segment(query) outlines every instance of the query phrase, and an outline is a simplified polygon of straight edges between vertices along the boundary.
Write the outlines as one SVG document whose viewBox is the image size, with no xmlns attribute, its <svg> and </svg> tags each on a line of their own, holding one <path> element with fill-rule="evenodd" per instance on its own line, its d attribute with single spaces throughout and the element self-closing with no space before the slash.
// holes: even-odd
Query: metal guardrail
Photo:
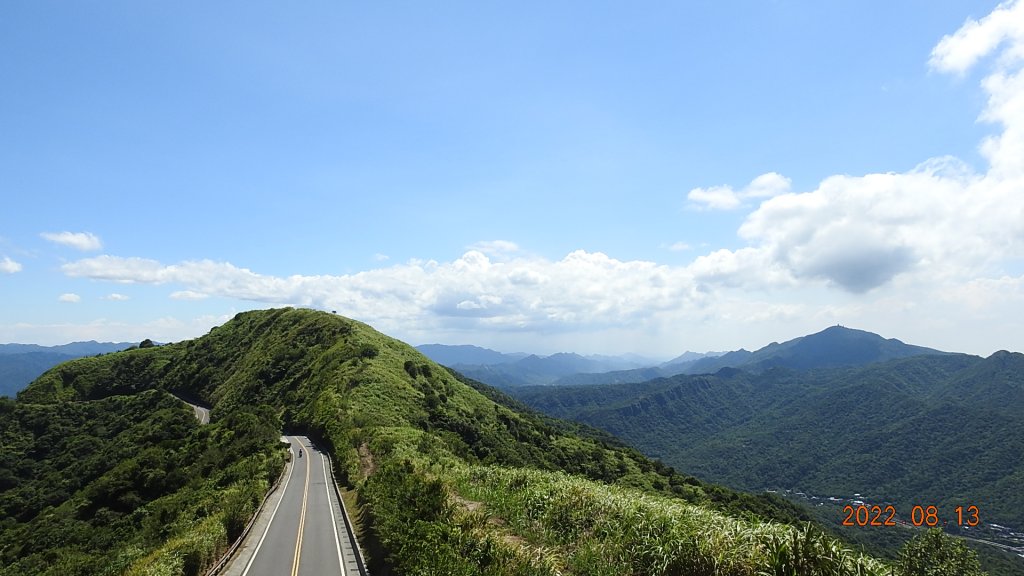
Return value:
<svg viewBox="0 0 1024 576">
<path fill-rule="evenodd" d="M 348 511 L 343 498 L 334 473 L 333 460 L 328 454 L 328 461 L 330 465 L 331 480 L 341 508 L 347 534 L 354 551 L 356 561 L 360 576 L 370 576 L 366 568 L 362 552 L 352 524 L 350 520 Z"/>
</svg>

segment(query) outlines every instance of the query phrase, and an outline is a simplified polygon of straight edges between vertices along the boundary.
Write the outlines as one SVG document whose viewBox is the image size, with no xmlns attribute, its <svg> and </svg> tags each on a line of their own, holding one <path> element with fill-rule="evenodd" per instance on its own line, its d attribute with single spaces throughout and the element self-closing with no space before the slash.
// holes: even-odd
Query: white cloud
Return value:
<svg viewBox="0 0 1024 576">
<path fill-rule="evenodd" d="M 72 293 L 65 293 L 58 296 L 58 301 L 66 303 L 75 303 L 80 302 L 81 298 L 79 295 Z"/>
<path fill-rule="evenodd" d="M 920 344 L 940 347 L 969 328 L 981 336 L 949 349 L 986 353 L 998 348 L 1024 348 L 1024 320 L 1011 322 L 1024 298 L 1024 279 L 964 282 L 961 278 L 907 273 L 868 293 L 853 292 L 861 280 L 846 278 L 824 265 L 829 255 L 802 255 L 806 276 L 799 277 L 762 246 L 735 250 L 720 250 L 697 258 L 687 266 L 669 266 L 640 260 L 622 261 L 598 252 L 574 251 L 558 261 L 526 256 L 497 262 L 473 250 L 450 262 L 415 261 L 343 276 L 267 276 L 224 262 L 200 261 L 166 265 L 149 260 L 101 256 L 67 264 L 63 271 L 70 276 L 183 286 L 171 297 L 187 299 L 208 295 L 273 305 L 299 305 L 331 310 L 369 323 L 388 334 L 413 342 L 441 341 L 500 345 L 507 349 L 589 350 L 609 353 L 632 349 L 671 355 L 687 348 L 699 350 L 762 346 L 773 340 L 805 334 L 839 322 Z M 999 331 L 982 327 L 993 318 L 1003 318 Z M 836 293 L 828 282 L 850 284 L 848 290 Z M 141 337 L 172 340 L 153 331 Z"/>
<path fill-rule="evenodd" d="M 931 275 L 951 270 L 962 272 L 982 269 L 1001 253 L 992 249 L 1002 243 L 1001 232 L 989 230 L 993 219 L 1000 215 L 977 210 L 986 200 L 978 178 L 963 171 L 961 165 L 951 161 L 932 161 L 911 172 L 902 174 L 872 174 L 862 177 L 836 176 L 825 180 L 813 192 L 778 196 L 766 201 L 745 220 L 738 233 L 768 258 L 765 262 L 781 267 L 798 279 L 820 279 L 852 292 L 863 292 L 887 283 L 901 273 L 927 269 Z"/>
<path fill-rule="evenodd" d="M 388 255 L 380 253 L 375 253 L 372 258 L 376 261 L 381 262 L 389 260 L 390 258 Z"/>
<path fill-rule="evenodd" d="M 84 232 L 76 233 L 65 231 L 57 233 L 41 233 L 40 236 L 49 241 L 76 249 L 82 251 L 95 251 L 102 248 L 102 244 L 99 238 L 92 233 Z"/>
<path fill-rule="evenodd" d="M 759 198 L 776 196 L 790 191 L 791 181 L 790 179 L 774 172 L 770 172 L 759 176 L 752 181 L 744 190 L 742 195 L 746 198 Z"/>
<path fill-rule="evenodd" d="M 738 208 L 741 204 L 741 200 L 738 193 L 728 186 L 718 186 L 707 188 L 694 188 L 688 193 L 687 197 L 693 206 L 706 209 L 727 210 Z"/>
<path fill-rule="evenodd" d="M 182 291 L 176 291 L 170 294 L 170 299 L 183 300 L 191 300 L 193 301 L 207 299 L 209 295 L 198 292 L 189 290 L 184 290 Z"/>
<path fill-rule="evenodd" d="M 0 261 L 0 272 L 9 274 L 13 274 L 21 271 L 23 268 L 22 264 L 19 263 L 6 256 Z"/>
<path fill-rule="evenodd" d="M 480 252 L 489 256 L 504 256 L 514 254 L 520 251 L 520 247 L 514 242 L 503 240 L 494 240 L 492 241 L 484 241 L 475 243 L 467 248 L 470 250 Z"/>
<path fill-rule="evenodd" d="M 989 175 L 1003 179 L 1019 179 L 1024 177 L 1024 117 L 1024 76 L 1021 69 L 1024 64 L 1024 1 L 1016 0 L 999 5 L 992 13 L 981 19 L 968 21 L 956 32 L 943 38 L 932 51 L 930 64 L 933 69 L 962 74 L 977 64 L 985 57 L 994 56 L 992 71 L 981 83 L 989 98 L 981 119 L 1002 126 L 1002 132 L 986 139 L 981 146 L 982 153 L 990 163 Z"/>
<path fill-rule="evenodd" d="M 678 252 L 681 251 L 687 251 L 692 248 L 687 242 L 678 241 L 668 246 L 668 250 Z"/>
<path fill-rule="evenodd" d="M 427 325 L 433 322 L 463 324 L 471 318 L 494 329 L 524 329 L 623 322 L 655 311 L 687 306 L 687 289 L 693 286 L 692 274 L 685 267 L 669 267 L 643 261 L 619 261 L 601 253 L 575 251 L 559 261 L 520 257 L 495 262 L 479 251 L 467 251 L 461 258 L 445 263 L 412 261 L 404 264 L 342 276 L 302 276 L 276 277 L 259 274 L 226 262 L 198 261 L 167 265 L 152 260 L 103 256 L 79 260 L 63 265 L 65 275 L 125 283 L 178 284 L 184 288 L 171 296 L 180 299 L 209 295 L 274 304 L 290 304 L 333 309 L 368 321 L 408 325 Z"/>
<path fill-rule="evenodd" d="M 759 176 L 739 192 L 728 186 L 716 186 L 708 188 L 694 188 L 687 195 L 690 205 L 696 208 L 710 210 L 729 210 L 741 207 L 744 199 L 773 197 L 790 191 L 791 180 L 773 171 Z"/>
<path fill-rule="evenodd" d="M 1024 58 L 1024 2 L 1012 1 L 1000 5 L 987 16 L 979 20 L 969 20 L 953 34 L 947 35 L 933 48 L 929 64 L 937 70 L 962 74 L 972 67 L 982 58 L 992 53 L 1004 42 L 1011 43 L 1003 55 L 1007 60 Z"/>
<path fill-rule="evenodd" d="M 689 266 L 689 270 L 693 275 L 699 290 L 706 291 L 719 287 L 754 289 L 782 288 L 795 286 L 796 282 L 791 273 L 784 267 L 773 261 L 765 250 L 752 248 L 745 248 L 734 251 L 721 249 L 699 257 Z"/>
<path fill-rule="evenodd" d="M 126 295 L 118 293 L 112 293 L 103 297 L 104 300 L 113 301 L 126 301 L 130 299 L 130 297 Z"/>
</svg>

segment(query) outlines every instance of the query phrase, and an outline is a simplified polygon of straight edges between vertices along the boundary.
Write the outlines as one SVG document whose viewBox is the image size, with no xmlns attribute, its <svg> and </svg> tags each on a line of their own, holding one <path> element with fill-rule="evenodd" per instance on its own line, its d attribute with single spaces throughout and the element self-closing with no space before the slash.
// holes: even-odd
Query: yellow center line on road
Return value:
<svg viewBox="0 0 1024 576">
<path fill-rule="evenodd" d="M 305 458 L 306 464 L 306 476 L 304 486 L 302 505 L 300 515 L 297 539 L 292 569 L 291 576 L 298 576 L 299 570 L 301 549 L 307 505 L 310 471 L 309 457 Z M 299 442 L 301 451 L 303 445 Z"/>
<path fill-rule="evenodd" d="M 290 481 L 294 474 L 294 464 L 288 463 L 289 470 L 285 478 L 284 484 L 279 489 L 282 495 L 278 500 L 271 514 L 266 527 L 244 569 L 241 576 L 247 576 L 255 561 L 260 550 L 270 531 L 270 528 L 284 499 L 283 494 L 287 492 L 287 488 Z"/>
</svg>

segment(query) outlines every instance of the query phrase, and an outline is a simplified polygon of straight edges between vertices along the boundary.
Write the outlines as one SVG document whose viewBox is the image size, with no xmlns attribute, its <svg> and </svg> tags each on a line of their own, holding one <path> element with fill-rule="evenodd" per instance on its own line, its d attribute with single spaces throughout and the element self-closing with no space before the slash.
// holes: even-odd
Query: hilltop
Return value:
<svg viewBox="0 0 1024 576">
<path fill-rule="evenodd" d="M 875 333 L 836 325 L 819 332 L 780 343 L 774 342 L 752 352 L 741 349 L 716 357 L 699 359 L 687 365 L 682 373 L 691 374 L 713 373 L 725 367 L 738 368 L 750 372 L 759 372 L 777 367 L 801 370 L 850 366 L 863 366 L 895 359 L 924 355 L 945 354 L 941 351 L 924 347 L 906 344 L 896 338 L 887 339 Z"/>
<path fill-rule="evenodd" d="M 198 574 L 216 556 L 281 463 L 273 444 L 280 429 L 307 432 L 334 454 L 339 475 L 358 495 L 366 545 L 377 574 L 525 574 L 698 573 L 747 574 L 759 569 L 785 570 L 787 566 L 818 566 L 811 573 L 883 573 L 881 562 L 848 549 L 810 525 L 803 510 L 775 496 L 742 494 L 702 481 L 647 458 L 608 435 L 532 413 L 498 391 L 440 367 L 409 346 L 354 320 L 310 310 L 281 309 L 243 313 L 199 339 L 67 362 L 50 370 L 19 394 L 18 401 L 0 404 L 13 418 L 5 419 L 4 454 L 0 467 L 0 503 L 16 501 L 23 511 L 0 536 L 1 574 L 30 573 L 47 557 L 64 557 L 60 573 L 149 573 L 164 565 L 169 573 Z M 142 455 L 95 461 L 76 470 L 76 480 L 42 502 L 24 505 L 54 486 L 21 475 L 30 464 L 63 475 L 85 445 L 98 452 L 142 448 Z M 43 438 L 59 434 L 40 413 L 74 413 L 78 429 L 92 431 L 89 439 L 68 438 L 40 460 L 37 451 Z M 211 424 L 201 428 L 172 393 L 211 406 Z M 81 538 L 27 538 L 70 531 L 72 522 Z M 89 539 L 85 525 L 106 537 Z M 113 535 L 102 528 L 113 521 L 119 529 Z M 195 507 L 193 490 L 200 490 L 202 506 Z M 150 402 L 124 411 L 133 402 Z"/>
</svg>

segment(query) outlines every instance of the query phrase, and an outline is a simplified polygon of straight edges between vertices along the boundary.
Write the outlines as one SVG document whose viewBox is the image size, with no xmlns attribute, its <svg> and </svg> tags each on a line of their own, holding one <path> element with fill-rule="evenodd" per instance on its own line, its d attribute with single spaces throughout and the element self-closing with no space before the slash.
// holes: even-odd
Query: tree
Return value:
<svg viewBox="0 0 1024 576">
<path fill-rule="evenodd" d="M 902 576 L 984 576 L 976 553 L 968 548 L 963 540 L 947 536 L 938 528 L 933 528 L 909 540 L 901 550 L 898 565 L 898 574 Z"/>
</svg>

